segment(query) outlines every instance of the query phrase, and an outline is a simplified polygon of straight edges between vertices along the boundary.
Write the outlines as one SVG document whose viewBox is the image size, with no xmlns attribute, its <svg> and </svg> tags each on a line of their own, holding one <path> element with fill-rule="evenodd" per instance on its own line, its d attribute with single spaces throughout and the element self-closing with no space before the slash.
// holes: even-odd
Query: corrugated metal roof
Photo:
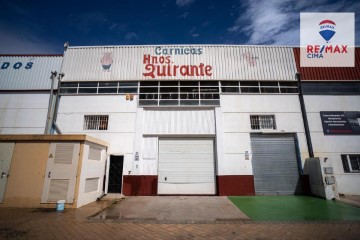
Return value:
<svg viewBox="0 0 360 240">
<path fill-rule="evenodd" d="M 300 67 L 300 48 L 293 48 L 296 64 L 297 70 L 301 75 L 301 80 L 318 81 L 330 81 L 334 80 L 339 81 L 339 80 L 348 81 L 353 80 L 360 81 L 360 48 L 356 47 L 355 52 L 355 67 Z"/>
<path fill-rule="evenodd" d="M 56 71 L 59 73 L 61 67 L 62 59 L 62 55 L 0 55 L 0 90 L 46 90 L 51 88 L 51 82 L 50 77 L 51 75 L 51 71 Z M 57 88 L 57 80 L 54 86 L 54 88 Z"/>
<path fill-rule="evenodd" d="M 173 46 L 167 45 L 165 46 L 113 46 L 91 47 L 69 47 L 65 53 L 62 71 L 65 75 L 62 81 L 97 81 L 156 80 L 181 80 L 185 79 L 192 80 L 265 80 L 295 80 L 296 67 L 291 47 L 255 46 L 223 45 L 179 45 Z M 168 58 L 169 63 L 160 63 L 161 67 L 171 65 L 170 71 L 166 70 L 166 76 L 160 76 L 156 73 L 154 79 L 150 76 L 145 76 L 142 74 L 151 72 L 146 69 L 146 65 L 153 62 L 150 60 L 144 62 L 144 55 L 153 57 L 160 61 L 162 57 Z M 198 67 L 202 64 L 212 66 L 211 76 L 184 76 L 179 73 L 182 65 L 194 65 Z M 174 51 L 189 49 L 196 49 L 191 51 L 199 52 L 198 48 L 201 48 L 201 54 L 175 54 Z M 162 54 L 158 54 L 159 48 L 173 51 L 170 55 Z M 111 67 L 107 70 L 102 67 L 102 61 L 105 65 L 111 63 Z M 178 73 L 174 77 L 174 71 Z M 174 65 L 178 66 L 174 70 Z"/>
</svg>

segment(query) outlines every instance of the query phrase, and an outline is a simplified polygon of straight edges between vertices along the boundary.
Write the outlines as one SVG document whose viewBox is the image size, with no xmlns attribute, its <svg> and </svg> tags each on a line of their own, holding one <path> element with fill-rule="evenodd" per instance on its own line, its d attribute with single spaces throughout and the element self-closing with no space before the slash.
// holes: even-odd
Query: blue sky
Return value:
<svg viewBox="0 0 360 240">
<path fill-rule="evenodd" d="M 69 40 L 70 46 L 109 45 L 176 44 L 247 44 L 288 45 L 295 46 L 299 45 L 299 20 L 300 12 L 355 12 L 356 20 L 356 45 L 360 45 L 360 1 L 330 0 L 312 0 L 308 1 L 284 0 L 163 0 L 149 0 L 71 1 L 65 0 L 59 1 L 31 0 L 0 0 L 0 54 L 30 54 L 63 53 L 63 43 Z"/>
</svg>

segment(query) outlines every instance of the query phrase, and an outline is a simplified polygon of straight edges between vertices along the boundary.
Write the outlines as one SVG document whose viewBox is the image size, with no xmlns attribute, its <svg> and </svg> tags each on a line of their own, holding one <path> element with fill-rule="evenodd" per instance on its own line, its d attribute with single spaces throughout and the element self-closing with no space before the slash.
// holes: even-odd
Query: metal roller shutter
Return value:
<svg viewBox="0 0 360 240">
<path fill-rule="evenodd" d="M 255 190 L 257 195 L 289 194 L 293 194 L 299 191 L 299 173 L 296 153 L 294 135 L 255 135 L 251 135 L 251 143 L 253 155 L 252 160 L 254 178 Z"/>
<path fill-rule="evenodd" d="M 213 139 L 200 138 L 178 139 L 174 138 L 172 139 L 159 139 L 159 162 L 158 185 L 158 194 L 204 194 L 211 195 L 215 194 L 215 167 L 214 158 Z"/>
</svg>

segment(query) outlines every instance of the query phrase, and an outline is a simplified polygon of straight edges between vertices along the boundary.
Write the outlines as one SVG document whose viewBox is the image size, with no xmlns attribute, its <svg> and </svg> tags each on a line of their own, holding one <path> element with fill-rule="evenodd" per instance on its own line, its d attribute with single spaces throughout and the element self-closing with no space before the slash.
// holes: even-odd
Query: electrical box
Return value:
<svg viewBox="0 0 360 240">
<path fill-rule="evenodd" d="M 332 161 L 327 158 L 321 158 L 315 157 L 317 158 L 310 158 L 306 159 L 306 164 L 308 165 L 310 184 L 312 194 L 330 200 L 338 197 L 337 187 L 336 183 L 336 179 L 333 173 Z"/>
<path fill-rule="evenodd" d="M 331 167 L 324 167 L 324 173 L 327 174 L 333 174 L 333 168 Z"/>
<path fill-rule="evenodd" d="M 325 179 L 325 181 L 327 185 L 331 185 L 335 184 L 335 177 L 333 176 L 326 176 Z"/>
</svg>

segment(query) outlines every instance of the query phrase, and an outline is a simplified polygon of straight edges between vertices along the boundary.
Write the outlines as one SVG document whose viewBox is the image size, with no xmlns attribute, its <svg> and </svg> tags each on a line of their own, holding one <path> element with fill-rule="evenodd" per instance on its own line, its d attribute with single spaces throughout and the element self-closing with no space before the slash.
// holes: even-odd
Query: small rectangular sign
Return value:
<svg viewBox="0 0 360 240">
<path fill-rule="evenodd" d="M 323 131 L 325 135 L 360 135 L 360 112 L 358 111 L 351 111 L 347 112 L 339 111 L 327 112 L 329 111 L 324 111 L 320 113 L 323 129 Z"/>
</svg>

